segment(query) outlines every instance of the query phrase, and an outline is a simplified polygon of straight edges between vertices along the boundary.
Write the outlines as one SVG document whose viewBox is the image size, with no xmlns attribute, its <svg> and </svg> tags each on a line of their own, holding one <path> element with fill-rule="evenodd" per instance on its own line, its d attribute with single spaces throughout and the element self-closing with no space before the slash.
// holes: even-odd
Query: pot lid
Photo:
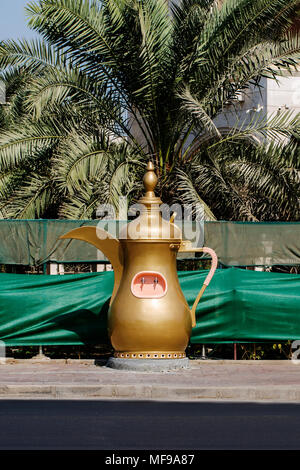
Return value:
<svg viewBox="0 0 300 470">
<path fill-rule="evenodd" d="M 147 170 L 144 176 L 143 181 L 145 190 L 145 194 L 138 202 L 140 214 L 137 218 L 122 228 L 120 235 L 120 239 L 148 241 L 162 241 L 167 242 L 182 241 L 182 232 L 176 225 L 162 218 L 160 207 L 162 203 L 161 199 L 155 196 L 155 190 L 158 180 L 154 170 L 155 170 L 153 162 L 149 161 L 147 165 Z"/>
</svg>

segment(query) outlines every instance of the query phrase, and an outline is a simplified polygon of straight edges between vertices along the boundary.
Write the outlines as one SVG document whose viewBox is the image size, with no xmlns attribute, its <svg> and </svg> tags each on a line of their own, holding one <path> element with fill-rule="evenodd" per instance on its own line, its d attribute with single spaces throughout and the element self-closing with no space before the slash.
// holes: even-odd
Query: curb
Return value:
<svg viewBox="0 0 300 470">
<path fill-rule="evenodd" d="M 104 399 L 111 398 L 137 400 L 170 400 L 175 401 L 198 400 L 220 400 L 249 401 L 271 401 L 300 402 L 300 386 L 287 386 L 219 387 L 173 387 L 150 385 L 74 385 L 70 384 L 64 385 L 59 384 L 55 385 L 41 385 L 30 384 L 26 385 L 0 385 L 0 399 L 16 398 L 21 399 L 27 398 L 32 399 L 64 399 Z"/>
<path fill-rule="evenodd" d="M 108 359 L 51 359 L 49 358 L 45 360 L 32 358 L 26 359 L 17 359 L 8 357 L 3 359 L 2 365 L 9 365 L 20 364 L 29 365 L 42 364 L 46 365 L 50 364 L 67 365 L 93 365 L 97 364 L 102 365 L 106 363 Z"/>
<path fill-rule="evenodd" d="M 109 358 L 105 359 L 104 358 L 98 359 L 99 358 L 89 359 L 57 359 L 41 360 L 33 358 L 23 359 L 18 359 L 7 357 L 2 359 L 1 365 L 6 365 L 22 364 L 26 365 L 43 364 L 76 365 L 105 365 L 108 361 Z M 221 359 L 214 360 L 213 359 L 190 359 L 190 367 L 201 364 L 202 365 L 222 365 L 226 364 L 254 366 L 265 364 L 266 365 L 276 365 L 289 364 L 293 362 L 290 360 L 245 360 Z"/>
</svg>

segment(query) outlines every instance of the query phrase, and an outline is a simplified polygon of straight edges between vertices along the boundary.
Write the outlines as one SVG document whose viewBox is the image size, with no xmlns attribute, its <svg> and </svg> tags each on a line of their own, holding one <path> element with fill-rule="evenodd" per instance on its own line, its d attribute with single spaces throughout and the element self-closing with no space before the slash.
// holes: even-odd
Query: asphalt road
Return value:
<svg viewBox="0 0 300 470">
<path fill-rule="evenodd" d="M 133 450 L 144 449 L 150 450 L 215 449 L 300 449 L 300 404 L 268 404 L 213 402 L 165 402 L 127 401 L 21 400 L 0 400 L 0 449 L 35 449 L 95 449 L 116 450 L 129 449 Z"/>
</svg>

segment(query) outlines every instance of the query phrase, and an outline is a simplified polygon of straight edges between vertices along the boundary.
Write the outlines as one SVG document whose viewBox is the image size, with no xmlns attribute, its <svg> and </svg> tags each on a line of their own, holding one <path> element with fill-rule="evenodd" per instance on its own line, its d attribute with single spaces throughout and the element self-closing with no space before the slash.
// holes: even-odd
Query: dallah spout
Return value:
<svg viewBox="0 0 300 470">
<path fill-rule="evenodd" d="M 113 291 L 110 303 L 113 301 L 119 287 L 123 271 L 123 254 L 120 241 L 104 230 L 97 227 L 84 226 L 84 227 L 77 228 L 61 236 L 60 239 L 75 239 L 87 242 L 93 245 L 103 253 L 108 258 L 114 269 L 114 277 L 115 279 Z"/>
</svg>

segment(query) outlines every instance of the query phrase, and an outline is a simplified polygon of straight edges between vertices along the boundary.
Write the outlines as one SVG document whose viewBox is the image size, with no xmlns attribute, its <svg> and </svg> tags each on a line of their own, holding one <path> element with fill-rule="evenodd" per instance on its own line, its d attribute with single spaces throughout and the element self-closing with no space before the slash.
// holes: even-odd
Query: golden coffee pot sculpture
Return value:
<svg viewBox="0 0 300 470">
<path fill-rule="evenodd" d="M 149 161 L 144 179 L 146 194 L 139 201 L 141 208 L 140 216 L 121 229 L 119 240 L 97 227 L 82 227 L 71 231 L 60 238 L 83 240 L 97 247 L 110 261 L 114 270 L 115 281 L 108 316 L 108 324 L 109 336 L 117 358 L 138 359 L 173 359 L 184 358 L 192 329 L 196 324 L 195 312 L 201 297 L 213 276 L 217 266 L 217 256 L 211 248 L 193 248 L 190 242 L 182 240 L 181 230 L 170 219 L 170 222 L 162 218 L 160 207 L 162 202 L 154 193 L 157 181 L 153 163 Z M 182 292 L 177 275 L 176 258 L 178 252 L 207 252 L 212 258 L 212 266 L 197 297 L 191 311 Z"/>
</svg>

